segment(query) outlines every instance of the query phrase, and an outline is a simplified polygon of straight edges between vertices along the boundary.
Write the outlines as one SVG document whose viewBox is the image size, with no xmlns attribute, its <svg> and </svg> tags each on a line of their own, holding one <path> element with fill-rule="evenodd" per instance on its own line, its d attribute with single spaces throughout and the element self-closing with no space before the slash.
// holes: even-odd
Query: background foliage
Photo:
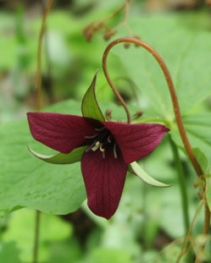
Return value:
<svg viewBox="0 0 211 263">
<path fill-rule="evenodd" d="M 35 95 L 38 37 L 42 16 L 42 8 L 38 2 L 30 6 L 23 3 L 16 5 L 10 0 L 0 10 L 0 177 L 0 189 L 1 243 L 0 262 L 32 262 L 34 215 L 34 209 L 42 210 L 39 262 L 72 262 L 77 263 L 109 262 L 118 263 L 155 262 L 173 262 L 179 254 L 185 229 L 183 219 L 180 191 L 175 164 L 167 136 L 161 145 L 147 158 L 140 163 L 152 177 L 173 186 L 166 189 L 153 188 L 144 184 L 134 176 L 128 174 L 124 191 L 118 211 L 110 221 L 99 218 L 90 213 L 84 201 L 86 197 L 79 163 L 61 166 L 48 164 L 34 158 L 27 149 L 27 145 L 39 152 L 48 154 L 53 152 L 34 141 L 30 135 L 26 119 L 26 112 L 36 110 L 36 93 Z M 211 150 L 211 120 L 210 115 L 211 103 L 210 96 L 211 70 L 209 66 L 211 59 L 210 45 L 211 39 L 210 13 L 207 7 L 195 5 L 192 11 L 188 5 L 185 12 L 177 12 L 175 6 L 168 3 L 158 2 L 156 11 L 152 2 L 132 1 L 128 24 L 133 32 L 156 49 L 162 55 L 170 70 L 176 87 L 185 125 L 191 142 L 206 172 L 210 174 Z M 43 71 L 42 76 L 44 100 L 44 111 L 59 112 L 81 115 L 80 107 L 82 96 L 89 86 L 95 72 L 100 69 L 97 84 L 97 94 L 102 109 L 111 108 L 114 118 L 125 120 L 125 113 L 117 103 L 106 82 L 101 69 L 102 54 L 107 44 L 100 33 L 94 36 L 91 43 L 88 43 L 82 33 L 85 26 L 93 20 L 108 16 L 122 5 L 122 1 L 81 1 L 63 3 L 56 3 L 48 18 L 45 38 L 43 44 Z M 165 122 L 171 129 L 171 136 L 179 148 L 185 176 L 189 205 L 189 212 L 191 221 L 200 203 L 194 185 L 196 177 L 184 153 L 175 123 L 171 104 L 165 81 L 158 66 L 151 56 L 142 49 L 131 46 L 127 49 L 120 45 L 115 47 L 109 58 L 109 71 L 116 85 L 126 100 L 132 113 L 140 109 L 145 112 L 140 121 Z M 194 225 L 193 238 L 201 232 L 203 214 L 201 210 Z M 108 23 L 111 28 L 122 21 L 125 14 L 121 13 Z M 208 185 L 207 190 L 208 203 L 211 208 L 210 176 L 207 176 Z M 122 26 L 115 37 L 128 35 L 127 30 Z M 196 243 L 201 241 L 196 238 Z"/>
</svg>

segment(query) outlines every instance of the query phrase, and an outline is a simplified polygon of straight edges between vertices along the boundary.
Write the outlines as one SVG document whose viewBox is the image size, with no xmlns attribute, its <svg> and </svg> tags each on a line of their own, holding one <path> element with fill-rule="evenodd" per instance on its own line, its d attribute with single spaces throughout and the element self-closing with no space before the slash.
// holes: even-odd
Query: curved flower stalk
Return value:
<svg viewBox="0 0 211 263">
<path fill-rule="evenodd" d="M 82 101 L 82 117 L 73 115 L 54 113 L 44 113 L 40 112 L 34 113 L 28 113 L 28 122 L 32 136 L 38 141 L 55 150 L 61 152 L 54 156 L 44 156 L 35 152 L 30 150 L 35 156 L 45 161 L 56 164 L 66 164 L 81 161 L 81 168 L 88 199 L 88 205 L 92 212 L 99 216 L 109 219 L 115 212 L 118 206 L 122 193 L 127 171 L 130 170 L 133 174 L 137 175 L 146 182 L 154 186 L 163 187 L 167 186 L 148 176 L 138 165 L 135 161 L 148 156 L 159 144 L 165 134 L 169 129 L 163 125 L 146 123 L 138 124 L 133 124 L 118 122 L 106 121 L 100 109 L 95 94 L 96 74 L 91 84 Z"/>
<path fill-rule="evenodd" d="M 111 42 L 106 48 L 104 52 L 102 61 L 104 73 L 108 83 L 116 96 L 124 108 L 126 112 L 127 118 L 127 122 L 130 123 L 131 119 L 127 106 L 119 93 L 114 86 L 112 82 L 108 73 L 107 66 L 107 58 L 110 50 L 115 46 L 121 43 L 128 44 L 132 43 L 143 48 L 149 52 L 155 59 L 158 63 L 163 73 L 167 83 L 172 102 L 175 118 L 177 125 L 184 147 L 194 169 L 198 177 L 202 182 L 201 192 L 203 193 L 200 198 L 203 200 L 205 209 L 204 214 L 204 221 L 203 234 L 209 234 L 211 216 L 211 212 L 208 206 L 207 200 L 204 196 L 206 189 L 206 181 L 204 176 L 204 172 L 200 164 L 195 155 L 188 138 L 186 132 L 183 122 L 177 97 L 173 82 L 169 71 L 164 61 L 157 51 L 151 47 L 151 46 L 139 39 L 135 38 L 126 37 L 122 37 Z M 199 246 L 199 252 L 204 251 L 204 245 Z M 196 263 L 201 261 L 196 257 Z"/>
<path fill-rule="evenodd" d="M 127 106 L 119 93 L 114 86 L 112 82 L 108 73 L 107 66 L 107 58 L 110 51 L 113 47 L 121 43 L 127 43 L 127 44 L 131 43 L 144 48 L 146 50 L 155 58 L 164 74 L 168 87 L 172 102 L 175 118 L 182 141 L 185 149 L 195 171 L 198 177 L 203 177 L 204 173 L 197 159 L 196 158 L 186 133 L 182 119 L 179 105 L 176 92 L 174 86 L 169 70 L 164 61 L 157 51 L 149 45 L 140 39 L 128 37 L 123 37 L 115 40 L 110 43 L 106 48 L 103 55 L 103 61 L 102 59 L 103 68 L 106 79 L 117 98 L 125 109 L 128 123 L 130 123 L 131 119 Z"/>
</svg>

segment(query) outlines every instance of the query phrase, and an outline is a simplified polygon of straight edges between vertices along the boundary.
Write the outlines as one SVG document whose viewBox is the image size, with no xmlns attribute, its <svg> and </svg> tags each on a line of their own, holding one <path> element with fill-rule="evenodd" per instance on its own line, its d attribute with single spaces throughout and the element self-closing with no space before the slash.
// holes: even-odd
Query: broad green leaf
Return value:
<svg viewBox="0 0 211 263">
<path fill-rule="evenodd" d="M 0 150 L 0 216 L 4 216 L 12 211 L 22 207 L 29 207 L 53 214 L 64 214 L 75 211 L 79 207 L 86 197 L 79 163 L 68 165 L 53 165 L 42 161 L 34 157 L 28 150 L 27 145 L 31 145 L 35 150 L 41 151 L 39 147 L 45 147 L 37 143 L 34 147 L 34 141 L 31 135 L 26 120 L 18 122 L 2 124 L 0 130 L 1 145 Z"/>
<path fill-rule="evenodd" d="M 80 161 L 83 153 L 86 148 L 87 147 L 80 147 L 75 149 L 71 152 L 68 154 L 64 154 L 60 153 L 55 155 L 50 155 L 52 156 L 40 154 L 34 151 L 29 147 L 29 151 L 36 157 L 46 162 L 54 164 L 69 164 L 74 163 Z"/>
<path fill-rule="evenodd" d="M 96 96 L 95 92 L 95 88 L 96 84 L 97 73 L 96 73 L 91 84 L 89 88 L 85 94 L 83 98 L 82 105 L 82 113 L 84 117 L 87 117 L 98 120 L 102 122 L 106 120 L 105 119 L 99 107 Z"/>
<path fill-rule="evenodd" d="M 197 13 L 192 13 L 150 16 L 143 16 L 130 21 L 130 25 L 133 30 L 141 39 L 149 44 L 157 50 L 163 58 L 170 70 L 176 89 L 181 109 L 183 114 L 187 112 L 204 99 L 211 94 L 210 84 L 211 82 L 211 68 L 206 66 L 210 64 L 211 58 L 210 46 L 211 40 L 211 34 L 204 25 L 203 21 L 209 18 L 205 12 Z M 159 66 L 152 55 L 142 48 L 136 48 L 132 46 L 126 50 L 120 44 L 112 49 L 118 56 L 124 65 L 128 73 L 128 77 L 135 81 L 139 89 L 140 99 L 145 98 L 144 105 L 149 105 L 153 108 L 155 113 L 171 121 L 173 118 L 173 110 L 166 82 Z M 121 77 L 121 72 L 118 73 Z"/>
<path fill-rule="evenodd" d="M 172 185 L 168 185 L 160 182 L 156 180 L 146 173 L 146 171 L 145 171 L 141 168 L 137 162 L 134 162 L 129 165 L 129 171 L 132 173 L 136 175 L 142 180 L 146 183 L 152 186 L 159 187 L 168 187 Z"/>
</svg>

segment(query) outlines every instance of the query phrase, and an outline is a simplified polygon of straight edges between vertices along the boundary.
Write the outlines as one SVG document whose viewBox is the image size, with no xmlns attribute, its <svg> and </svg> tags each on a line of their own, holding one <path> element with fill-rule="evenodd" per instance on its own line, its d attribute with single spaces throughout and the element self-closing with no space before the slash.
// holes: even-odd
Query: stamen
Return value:
<svg viewBox="0 0 211 263">
<path fill-rule="evenodd" d="M 90 136 L 86 136 L 83 138 L 88 139 L 92 139 L 98 136 L 97 132 L 96 134 Z"/>
<path fill-rule="evenodd" d="M 115 143 L 114 142 L 113 150 L 113 154 L 115 159 L 117 159 L 117 149 L 116 148 L 117 144 Z"/>
<path fill-rule="evenodd" d="M 105 152 L 105 149 L 101 147 L 103 147 L 103 144 L 101 143 L 99 148 L 101 152 Z"/>
<path fill-rule="evenodd" d="M 84 151 L 87 152 L 91 151 L 93 147 L 94 147 L 96 143 L 95 142 L 93 143 Z"/>
<path fill-rule="evenodd" d="M 98 141 L 97 141 L 94 146 L 95 147 L 90 148 L 93 150 L 91 151 L 96 151 L 98 148 L 99 150 L 99 148 L 101 145 L 102 144 Z"/>
<path fill-rule="evenodd" d="M 104 126 L 100 128 L 95 128 L 96 131 L 99 132 L 97 131 L 101 131 L 105 129 L 106 129 Z"/>
<path fill-rule="evenodd" d="M 107 139 L 108 142 L 111 143 L 111 136 L 108 136 Z"/>
</svg>

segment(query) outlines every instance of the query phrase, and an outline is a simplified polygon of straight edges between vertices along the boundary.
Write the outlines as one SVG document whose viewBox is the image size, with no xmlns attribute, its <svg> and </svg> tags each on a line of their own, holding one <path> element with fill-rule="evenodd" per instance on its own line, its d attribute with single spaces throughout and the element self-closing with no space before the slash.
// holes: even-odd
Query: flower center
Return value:
<svg viewBox="0 0 211 263">
<path fill-rule="evenodd" d="M 113 153 L 115 160 L 117 157 L 116 143 L 114 139 L 114 138 L 110 132 L 110 131 L 105 128 L 105 127 L 101 127 L 103 128 L 95 129 L 97 133 L 92 136 L 86 136 L 85 138 L 87 139 L 94 140 L 86 150 L 86 152 L 92 151 L 94 152 L 98 150 L 102 153 L 103 158 L 105 158 L 105 155 L 106 149 L 112 147 L 113 149 Z"/>
</svg>

